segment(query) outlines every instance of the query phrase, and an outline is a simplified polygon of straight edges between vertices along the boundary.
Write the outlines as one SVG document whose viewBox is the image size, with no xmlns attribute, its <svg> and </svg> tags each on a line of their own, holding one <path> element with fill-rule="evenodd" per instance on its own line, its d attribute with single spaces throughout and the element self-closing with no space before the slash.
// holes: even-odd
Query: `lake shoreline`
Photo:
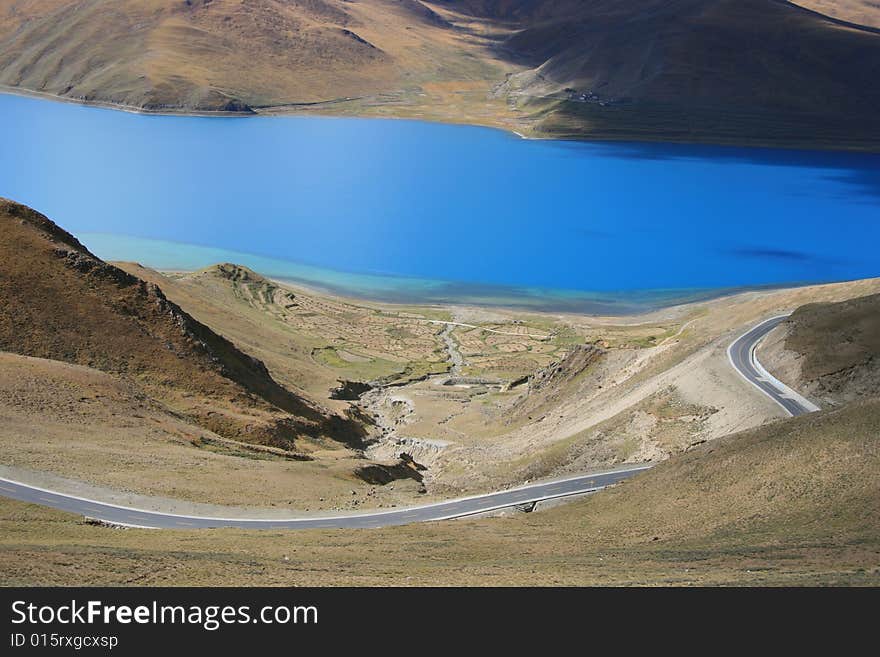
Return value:
<svg viewBox="0 0 880 657">
<path fill-rule="evenodd" d="M 812 151 L 832 153 L 847 153 L 880 154 L 880 147 L 864 146 L 849 144 L 831 147 L 825 143 L 810 141 L 780 144 L 763 140 L 733 139 L 691 139 L 685 138 L 673 139 L 647 134 L 621 132 L 614 136 L 599 134 L 579 136 L 544 136 L 526 133 L 501 121 L 490 123 L 469 122 L 443 118 L 431 118 L 402 115 L 376 115 L 364 113 L 343 113 L 321 112 L 320 108 L 331 106 L 341 101 L 348 102 L 354 99 L 333 99 L 298 104 L 292 103 L 251 107 L 249 111 L 187 109 L 183 108 L 169 108 L 153 109 L 105 100 L 79 99 L 52 93 L 0 84 L 0 94 L 47 100 L 67 104 L 117 111 L 136 115 L 153 116 L 208 118 L 262 118 L 283 117 L 342 118 L 401 120 L 453 126 L 457 125 L 497 130 L 527 141 L 551 141 L 582 143 L 637 143 L 705 146 L 764 149 L 776 151 Z M 309 111 L 319 109 L 318 113 Z"/>
<path fill-rule="evenodd" d="M 495 301 L 477 296 L 457 298 L 453 296 L 442 298 L 421 297 L 417 295 L 379 296 L 340 287 L 324 286 L 318 282 L 270 276 L 269 280 L 288 287 L 298 287 L 311 293 L 370 303 L 406 306 L 425 306 L 442 308 L 467 307 L 488 310 L 601 317 L 634 317 L 731 297 L 748 292 L 772 292 L 810 286 L 851 282 L 847 281 L 828 281 L 758 285 L 733 288 L 707 288 L 697 292 L 681 290 L 681 294 L 669 297 L 664 301 L 659 300 L 666 294 L 680 292 L 676 290 L 637 290 L 614 292 L 600 292 L 591 297 L 591 291 L 575 291 L 584 295 L 568 304 L 554 303 L 551 296 L 543 297 L 536 294 L 523 294 L 519 303 L 514 296 Z M 644 301 L 640 303 L 626 300 L 627 295 L 648 297 L 657 294 L 657 300 L 653 302 Z M 551 292 L 569 292 L 566 290 L 555 290 Z M 473 287 L 482 287 L 477 282 Z"/>
<path fill-rule="evenodd" d="M 8 149 L 0 159 L 1 194 L 60 218 L 103 260 L 140 261 L 158 270 L 195 270 L 215 263 L 234 262 L 273 278 L 308 284 L 335 293 L 397 303 L 461 304 L 589 314 L 630 314 L 750 289 L 858 279 L 876 275 L 874 200 L 880 193 L 879 156 L 633 143 L 615 145 L 516 139 L 496 129 L 454 127 L 420 121 L 303 117 L 285 121 L 225 122 L 171 117 L 155 118 L 5 94 L 0 100 L 9 131 Z M 827 232 L 828 215 L 847 222 L 849 231 Z"/>
<path fill-rule="evenodd" d="M 247 268 L 275 283 L 312 294 L 362 302 L 406 306 L 459 307 L 568 315 L 631 317 L 724 298 L 747 292 L 771 291 L 848 281 L 804 281 L 735 286 L 666 289 L 590 290 L 533 287 L 423 278 L 403 275 L 352 272 L 201 246 L 105 234 L 80 233 L 77 237 L 97 256 L 108 262 L 132 262 L 165 274 L 187 275 L 226 263 Z M 185 250 L 194 253 L 205 250 L 198 263 L 186 264 L 165 259 L 169 253 L 177 254 Z M 276 271 L 286 265 L 300 273 Z M 108 246 L 108 238 L 120 246 Z"/>
<path fill-rule="evenodd" d="M 773 292 L 819 285 L 842 284 L 864 279 L 772 284 L 736 287 L 707 288 L 696 291 L 686 290 L 637 290 L 594 293 L 606 297 L 603 301 L 591 296 L 589 291 L 558 290 L 554 292 L 576 292 L 584 295 L 578 298 L 582 306 L 575 302 L 569 305 L 554 305 L 552 300 L 542 304 L 540 295 L 522 295 L 522 303 L 516 303 L 514 296 L 496 302 L 480 297 L 439 299 L 426 297 L 375 294 L 313 280 L 278 276 L 259 271 L 252 270 L 257 274 L 276 284 L 286 288 L 317 296 L 323 296 L 350 302 L 397 306 L 444 308 L 469 308 L 492 311 L 520 312 L 551 315 L 573 315 L 591 317 L 632 318 L 686 307 L 691 305 L 717 301 L 751 292 Z M 198 268 L 155 268 L 161 275 L 186 276 L 222 264 L 245 266 L 238 263 L 218 263 Z M 615 302 L 624 303 L 627 295 L 647 296 L 677 293 L 681 294 L 667 297 L 667 301 L 619 306 Z M 116 259 L 109 261 L 122 263 L 132 261 Z M 136 264 L 153 269 L 148 265 L 137 260 Z M 529 299 L 538 303 L 528 303 Z"/>
</svg>

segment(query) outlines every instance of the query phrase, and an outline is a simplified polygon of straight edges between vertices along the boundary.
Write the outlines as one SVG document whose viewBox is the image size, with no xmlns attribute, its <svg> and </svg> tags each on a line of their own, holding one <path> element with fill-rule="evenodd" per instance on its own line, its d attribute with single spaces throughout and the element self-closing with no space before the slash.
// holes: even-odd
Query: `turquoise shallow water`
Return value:
<svg viewBox="0 0 880 657">
<path fill-rule="evenodd" d="M 135 260 L 157 268 L 196 268 L 221 260 L 236 260 L 264 273 L 344 292 L 391 300 L 481 302 L 576 310 L 634 309 L 704 296 L 720 289 L 853 279 L 880 275 L 880 155 L 691 146 L 526 141 L 497 130 L 406 121 L 285 117 L 244 119 L 146 116 L 13 96 L 0 96 L 4 148 L 0 152 L 0 194 L 35 207 L 78 236 L 102 258 Z"/>
<path fill-rule="evenodd" d="M 251 254 L 222 249 L 104 233 L 81 233 L 80 238 L 95 254 L 106 260 L 139 262 L 164 271 L 194 271 L 216 263 L 229 262 L 244 265 L 271 278 L 307 286 L 331 293 L 401 303 L 451 303 L 500 306 L 539 310 L 618 314 L 634 313 L 661 306 L 715 297 L 723 291 L 715 289 L 634 290 L 601 292 L 498 285 L 479 285 L 421 278 L 344 272 Z"/>
</svg>

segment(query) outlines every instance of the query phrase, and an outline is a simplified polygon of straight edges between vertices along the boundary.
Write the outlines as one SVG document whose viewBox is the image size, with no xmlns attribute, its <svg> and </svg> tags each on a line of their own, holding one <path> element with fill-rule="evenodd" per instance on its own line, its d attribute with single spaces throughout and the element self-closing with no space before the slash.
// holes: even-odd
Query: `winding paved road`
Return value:
<svg viewBox="0 0 880 657">
<path fill-rule="evenodd" d="M 623 480 L 651 467 L 643 464 L 619 469 L 582 475 L 565 479 L 535 483 L 513 489 L 419 506 L 379 511 L 366 511 L 354 514 L 280 519 L 218 518 L 182 515 L 129 508 L 51 491 L 0 477 L 0 495 L 53 508 L 120 525 L 154 528 L 192 529 L 197 528 L 228 527 L 252 529 L 371 528 L 456 518 L 553 499 L 592 492 Z M 758 362 L 754 353 L 757 343 L 786 317 L 782 316 L 766 320 L 748 331 L 730 345 L 728 355 L 732 366 L 749 382 L 782 406 L 791 416 L 818 410 L 816 406 L 771 376 Z"/>
<path fill-rule="evenodd" d="M 222 527 L 259 529 L 372 528 L 455 518 L 551 499 L 592 492 L 625 479 L 652 466 L 642 464 L 612 471 L 588 474 L 566 479 L 538 483 L 495 493 L 445 501 L 427 505 L 382 511 L 366 511 L 357 514 L 283 519 L 259 519 L 215 518 L 181 515 L 128 508 L 50 491 L 0 477 L 0 494 L 18 500 L 43 505 L 120 525 L 154 528 L 169 528 L 184 529 Z"/>
<path fill-rule="evenodd" d="M 765 320 L 742 335 L 728 347 L 728 356 L 732 365 L 745 379 L 778 404 L 791 416 L 795 416 L 820 410 L 817 406 L 768 373 L 756 358 L 755 351 L 758 344 L 763 337 L 788 317 L 788 315 L 782 315 Z"/>
</svg>

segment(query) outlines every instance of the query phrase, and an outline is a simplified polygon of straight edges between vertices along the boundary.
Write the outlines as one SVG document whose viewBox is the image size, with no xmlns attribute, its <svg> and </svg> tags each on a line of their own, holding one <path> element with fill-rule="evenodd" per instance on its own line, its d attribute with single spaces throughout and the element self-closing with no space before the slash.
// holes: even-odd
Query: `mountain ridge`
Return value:
<svg viewBox="0 0 880 657">
<path fill-rule="evenodd" d="M 18 354 L 73 363 L 132 378 L 141 382 L 157 397 L 210 430 L 228 437 L 290 449 L 300 440 L 335 440 L 360 446 L 364 428 L 356 421 L 333 414 L 278 384 L 261 361 L 245 353 L 167 299 L 158 285 L 142 280 L 94 256 L 79 241 L 43 215 L 18 203 L 0 198 L 0 218 L 5 232 L 1 245 L 4 276 L 0 280 L 0 296 L 6 309 L 0 321 L 0 349 Z"/>
</svg>

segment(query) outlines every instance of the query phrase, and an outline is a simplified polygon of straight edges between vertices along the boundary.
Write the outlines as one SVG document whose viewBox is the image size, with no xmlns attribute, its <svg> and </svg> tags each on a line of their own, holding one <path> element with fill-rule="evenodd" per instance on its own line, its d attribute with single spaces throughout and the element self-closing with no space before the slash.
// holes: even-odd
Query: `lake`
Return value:
<svg viewBox="0 0 880 657">
<path fill-rule="evenodd" d="M 208 118 L 143 115 L 0 94 L 0 118 L 4 126 L 0 152 L 0 195 L 28 204 L 53 219 L 104 259 L 133 260 L 161 269 L 193 269 L 229 259 L 267 274 L 354 295 L 397 301 L 496 303 L 584 311 L 629 311 L 710 295 L 722 289 L 853 279 L 880 276 L 880 155 L 681 145 L 534 141 L 498 130 L 401 120 L 300 117 Z"/>
</svg>

